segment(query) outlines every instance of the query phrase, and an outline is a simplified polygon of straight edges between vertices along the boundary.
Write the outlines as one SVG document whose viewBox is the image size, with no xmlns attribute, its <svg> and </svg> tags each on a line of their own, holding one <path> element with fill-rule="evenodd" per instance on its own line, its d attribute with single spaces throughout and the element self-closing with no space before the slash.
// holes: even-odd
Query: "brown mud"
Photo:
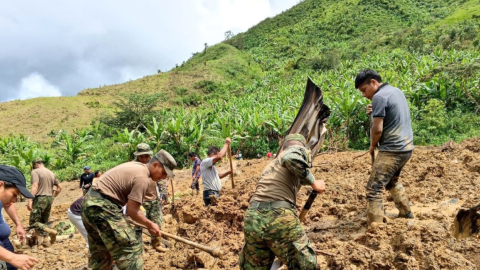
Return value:
<svg viewBox="0 0 480 270">
<path fill-rule="evenodd" d="M 480 203 L 479 191 L 480 185 L 480 137 L 459 144 L 451 143 L 443 147 L 418 147 L 399 178 L 404 185 L 412 203 L 415 219 L 396 219 L 397 211 L 391 198 L 385 192 L 384 199 L 388 224 L 378 224 L 366 230 L 366 210 L 365 187 L 371 168 L 370 157 L 362 152 L 346 152 L 322 154 L 316 158 L 312 170 L 317 179 L 325 179 L 328 190 L 317 198 L 307 216 L 304 226 L 315 248 L 319 251 L 318 262 L 322 269 L 480 269 L 480 243 L 478 238 L 457 240 L 451 236 L 451 228 L 455 214 L 461 206 L 470 207 Z M 221 247 L 224 252 L 223 259 L 216 260 L 208 254 L 184 244 L 168 240 L 173 245 L 167 253 L 159 253 L 150 248 L 148 237 L 144 236 L 145 246 L 145 269 L 238 269 L 238 255 L 243 245 L 243 216 L 261 170 L 268 159 L 234 161 L 236 189 L 232 190 L 231 183 L 227 177 L 217 206 L 204 207 L 201 195 L 195 196 L 190 195 L 190 170 L 177 171 L 175 182 L 176 204 L 164 206 L 165 220 L 163 227 L 166 231 L 205 245 Z M 39 247 L 23 251 L 39 258 L 42 262 L 34 269 L 76 269 L 86 264 L 85 243 L 81 235 L 77 234 L 72 238 L 47 248 Z M 55 201 L 50 220 L 56 222 L 67 219 L 67 207 L 81 194 L 76 183 L 64 183 L 64 190 Z M 28 225 L 28 214 L 24 203 L 18 203 L 19 214 L 24 225 Z M 309 188 L 301 188 L 297 208 L 298 212 L 309 195 Z M 226 159 L 219 167 L 220 172 L 229 169 Z"/>
</svg>

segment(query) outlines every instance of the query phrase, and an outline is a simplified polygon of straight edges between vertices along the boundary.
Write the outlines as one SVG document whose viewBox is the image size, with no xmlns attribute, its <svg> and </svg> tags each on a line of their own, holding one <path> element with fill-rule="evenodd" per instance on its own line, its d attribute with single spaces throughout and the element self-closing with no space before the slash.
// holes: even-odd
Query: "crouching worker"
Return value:
<svg viewBox="0 0 480 270">
<path fill-rule="evenodd" d="M 140 224 L 148 228 L 149 234 L 161 237 L 159 226 L 145 217 L 140 209 L 151 181 L 158 181 L 167 177 L 176 166 L 176 161 L 168 152 L 161 150 L 150 159 L 146 165 L 135 161 L 122 164 L 106 172 L 100 178 L 87 193 L 81 207 L 82 220 L 88 233 L 88 240 L 90 255 L 90 266 L 93 270 L 111 269 L 114 261 L 119 270 L 143 269 L 142 246 L 135 236 L 135 232 L 123 214 L 122 206 L 127 205 L 127 215 Z"/>
<path fill-rule="evenodd" d="M 309 154 L 305 148 L 306 140 L 301 134 L 291 134 L 286 137 L 279 155 L 264 168 L 260 179 L 257 184 L 255 193 L 252 197 L 244 219 L 245 225 L 244 229 L 245 239 L 245 244 L 239 258 L 240 269 L 248 270 L 253 269 L 270 269 L 276 255 L 291 270 L 297 269 L 306 270 L 317 268 L 316 255 L 294 209 L 297 193 L 302 185 L 310 185 L 316 192 L 321 193 L 326 189 L 324 181 L 315 179 L 309 168 Z"/>
</svg>

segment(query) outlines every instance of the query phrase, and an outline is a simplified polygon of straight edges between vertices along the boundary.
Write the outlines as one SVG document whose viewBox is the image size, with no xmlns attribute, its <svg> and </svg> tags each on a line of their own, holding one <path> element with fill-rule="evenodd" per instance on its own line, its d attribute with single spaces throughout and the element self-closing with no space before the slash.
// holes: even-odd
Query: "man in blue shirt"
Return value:
<svg viewBox="0 0 480 270">
<path fill-rule="evenodd" d="M 373 123 L 372 122 L 369 154 L 373 155 L 377 147 L 379 152 L 373 164 L 371 174 L 367 186 L 367 226 L 374 222 L 383 222 L 384 218 L 383 200 L 382 196 L 384 187 L 389 191 L 399 211 L 398 217 L 405 218 L 414 218 L 413 214 L 410 208 L 409 201 L 402 183 L 398 181 L 402 169 L 411 156 L 414 148 L 410 114 L 408 104 L 403 92 L 399 89 L 383 82 L 381 76 L 376 72 L 370 69 L 366 69 L 358 73 L 355 80 L 355 88 L 359 89 L 363 96 L 368 99 L 372 100 L 372 104 L 367 109 L 367 114 L 371 115 Z"/>
</svg>

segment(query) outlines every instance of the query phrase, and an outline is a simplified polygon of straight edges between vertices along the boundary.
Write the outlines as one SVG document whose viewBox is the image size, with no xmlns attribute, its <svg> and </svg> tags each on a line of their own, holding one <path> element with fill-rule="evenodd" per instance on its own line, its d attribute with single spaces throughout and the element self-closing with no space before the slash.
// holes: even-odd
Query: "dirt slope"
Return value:
<svg viewBox="0 0 480 270">
<path fill-rule="evenodd" d="M 478 195 L 480 183 L 480 138 L 448 146 L 442 153 L 442 148 L 417 148 L 402 174 L 401 178 L 411 199 L 416 216 L 415 220 L 395 219 L 397 212 L 390 197 L 385 193 L 385 209 L 390 223 L 366 230 L 365 199 L 365 186 L 371 165 L 369 157 L 360 152 L 349 152 L 324 154 L 316 158 L 313 170 L 316 177 L 327 181 L 327 192 L 318 197 L 307 217 L 305 228 L 316 249 L 323 252 L 317 257 L 322 269 L 480 269 L 480 244 L 478 239 L 457 240 L 451 237 L 450 229 L 454 215 L 460 206 L 471 206 L 480 202 Z M 170 205 L 164 206 L 165 218 L 164 230 L 210 246 L 220 246 L 225 253 L 224 258 L 215 262 L 211 256 L 180 243 L 174 245 L 170 251 L 164 254 L 154 252 L 147 245 L 145 253 L 145 269 L 238 269 L 238 256 L 243 244 L 243 216 L 248 200 L 252 194 L 260 171 L 269 160 L 240 160 L 234 164 L 237 171 L 236 182 L 237 188 L 233 192 L 230 182 L 225 183 L 219 205 L 205 209 L 201 197 L 189 197 L 189 170 L 178 171 L 175 184 L 177 198 L 175 210 Z M 77 233 L 76 238 L 45 248 L 24 251 L 40 258 L 43 262 L 35 269 L 75 269 L 85 264 L 84 241 Z M 65 183 L 66 189 L 55 202 L 51 219 L 57 221 L 66 218 L 66 212 L 69 204 L 80 195 L 75 183 Z M 308 188 L 301 188 L 298 205 L 303 205 L 309 192 Z M 24 223 L 28 221 L 26 207 L 20 202 L 19 213 Z M 227 161 L 219 166 L 219 172 L 228 169 Z"/>
</svg>

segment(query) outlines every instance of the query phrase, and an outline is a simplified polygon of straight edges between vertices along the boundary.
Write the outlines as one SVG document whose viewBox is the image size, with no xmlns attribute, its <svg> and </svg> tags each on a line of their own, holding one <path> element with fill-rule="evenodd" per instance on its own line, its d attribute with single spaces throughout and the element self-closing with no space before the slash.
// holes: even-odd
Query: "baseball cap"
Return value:
<svg viewBox="0 0 480 270">
<path fill-rule="evenodd" d="M 301 134 L 290 134 L 286 136 L 284 142 L 285 143 L 289 141 L 297 141 L 301 142 L 305 147 L 307 145 L 305 137 Z"/>
<path fill-rule="evenodd" d="M 135 152 L 134 153 L 135 156 L 144 155 L 151 155 L 154 153 L 151 150 L 149 145 L 145 143 L 141 143 L 137 145 L 137 151 Z"/>
<path fill-rule="evenodd" d="M 169 177 L 174 177 L 173 171 L 177 164 L 174 158 L 166 151 L 162 149 L 163 150 L 161 150 L 155 154 L 155 158 L 161 162 L 162 164 Z"/>
<path fill-rule="evenodd" d="M 92 169 L 88 166 L 86 166 L 85 165 L 84 170 L 87 170 Z"/>
<path fill-rule="evenodd" d="M 22 195 L 27 198 L 34 198 L 34 196 L 27 190 L 26 185 L 26 180 L 23 174 L 16 168 L 11 166 L 1 165 L 0 166 L 0 180 L 2 181 L 9 182 L 15 185 L 19 190 Z"/>
</svg>

